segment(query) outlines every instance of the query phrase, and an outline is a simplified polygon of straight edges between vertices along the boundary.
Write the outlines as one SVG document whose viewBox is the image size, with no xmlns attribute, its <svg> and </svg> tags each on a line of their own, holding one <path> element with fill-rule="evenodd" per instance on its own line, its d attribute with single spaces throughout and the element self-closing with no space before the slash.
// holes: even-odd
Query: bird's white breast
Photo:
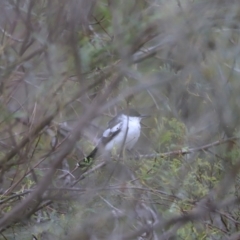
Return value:
<svg viewBox="0 0 240 240">
<path fill-rule="evenodd" d="M 138 117 L 132 117 L 122 116 L 123 124 L 121 130 L 119 134 L 113 138 L 113 140 L 108 143 L 105 148 L 108 152 L 109 151 L 116 149 L 117 151 L 120 150 L 124 142 L 124 147 L 125 147 L 130 150 L 132 149 L 138 140 L 140 136 L 141 129 L 140 120 L 142 120 Z"/>
</svg>

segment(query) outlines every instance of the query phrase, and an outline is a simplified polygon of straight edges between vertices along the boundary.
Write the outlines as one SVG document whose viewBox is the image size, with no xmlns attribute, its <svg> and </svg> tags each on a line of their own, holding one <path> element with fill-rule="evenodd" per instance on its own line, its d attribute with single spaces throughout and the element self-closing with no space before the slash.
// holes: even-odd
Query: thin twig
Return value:
<svg viewBox="0 0 240 240">
<path fill-rule="evenodd" d="M 133 159 L 140 159 L 144 158 L 146 159 L 159 158 L 157 157 L 163 158 L 173 156 L 181 156 L 192 153 L 200 151 L 203 151 L 215 146 L 216 146 L 237 140 L 239 140 L 239 137 L 231 137 L 233 138 L 222 139 L 199 147 L 191 148 L 185 148 L 177 150 L 167 152 L 163 153 L 159 153 L 142 155 L 131 157 Z"/>
<path fill-rule="evenodd" d="M 6 36 L 12 40 L 18 42 L 23 42 L 24 40 L 23 39 L 19 39 L 14 37 L 1 27 L 0 26 L 0 31 Z"/>
</svg>

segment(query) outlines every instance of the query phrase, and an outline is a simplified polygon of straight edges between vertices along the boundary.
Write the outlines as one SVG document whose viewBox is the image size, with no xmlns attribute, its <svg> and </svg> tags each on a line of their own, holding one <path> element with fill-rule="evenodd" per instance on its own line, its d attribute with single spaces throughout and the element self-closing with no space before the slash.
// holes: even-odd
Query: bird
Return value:
<svg viewBox="0 0 240 240">
<path fill-rule="evenodd" d="M 141 130 L 141 123 L 140 125 L 142 119 L 149 116 L 145 115 L 141 115 L 134 109 L 128 109 L 123 110 L 117 115 L 108 122 L 108 127 L 103 133 L 97 145 L 90 154 L 77 164 L 78 167 L 82 167 L 91 162 L 91 159 L 94 159 L 98 155 L 103 155 L 110 154 L 113 150 L 118 153 L 124 149 L 130 150 L 134 147 L 138 140 L 140 136 Z"/>
</svg>

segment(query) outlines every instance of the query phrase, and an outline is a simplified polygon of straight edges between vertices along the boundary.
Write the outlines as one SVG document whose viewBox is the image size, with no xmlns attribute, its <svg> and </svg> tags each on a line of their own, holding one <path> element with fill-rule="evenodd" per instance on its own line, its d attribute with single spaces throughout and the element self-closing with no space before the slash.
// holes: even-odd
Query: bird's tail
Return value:
<svg viewBox="0 0 240 240">
<path fill-rule="evenodd" d="M 77 166 L 81 168 L 91 165 L 92 161 L 96 155 L 98 149 L 96 146 L 91 153 L 86 157 L 77 163 Z"/>
</svg>

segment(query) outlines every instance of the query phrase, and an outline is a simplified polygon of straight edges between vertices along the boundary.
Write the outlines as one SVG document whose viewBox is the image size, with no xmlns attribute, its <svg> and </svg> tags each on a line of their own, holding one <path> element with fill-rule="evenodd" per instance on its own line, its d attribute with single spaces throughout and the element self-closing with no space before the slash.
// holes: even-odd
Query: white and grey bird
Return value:
<svg viewBox="0 0 240 240">
<path fill-rule="evenodd" d="M 80 168 L 84 162 L 88 162 L 92 159 L 97 155 L 99 155 L 99 151 L 102 154 L 109 154 L 113 151 L 118 152 L 123 149 L 131 150 L 139 139 L 141 131 L 141 125 L 140 123 L 142 119 L 149 116 L 144 116 L 139 114 L 136 110 L 132 109 L 127 109 L 122 111 L 116 116 L 108 122 L 108 127 L 103 133 L 97 145 L 91 153 L 84 159 L 77 164 Z"/>
</svg>

